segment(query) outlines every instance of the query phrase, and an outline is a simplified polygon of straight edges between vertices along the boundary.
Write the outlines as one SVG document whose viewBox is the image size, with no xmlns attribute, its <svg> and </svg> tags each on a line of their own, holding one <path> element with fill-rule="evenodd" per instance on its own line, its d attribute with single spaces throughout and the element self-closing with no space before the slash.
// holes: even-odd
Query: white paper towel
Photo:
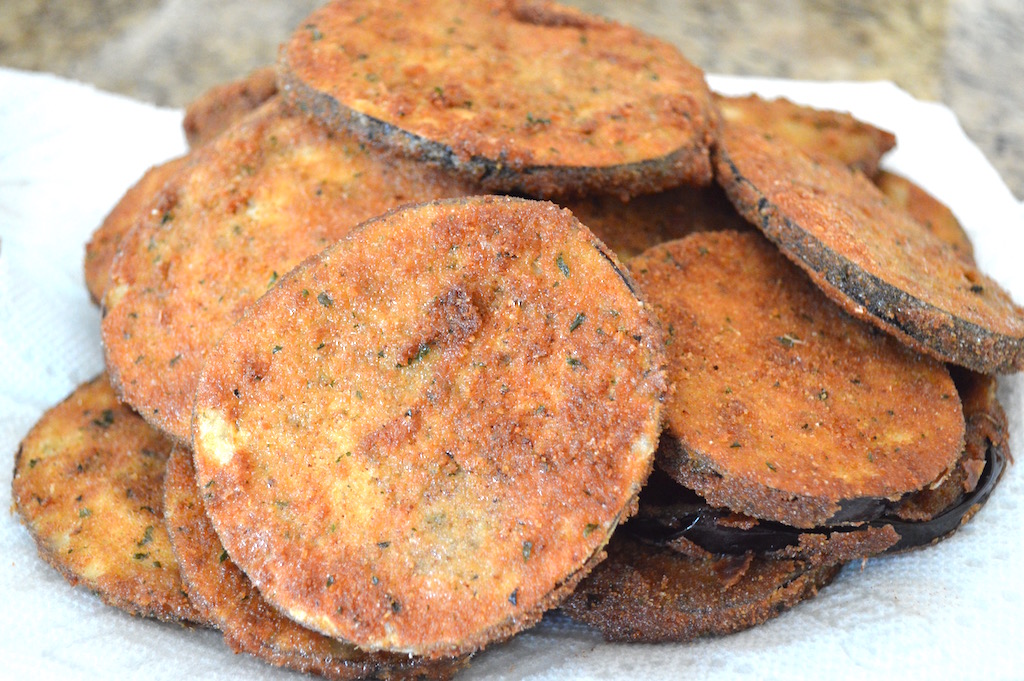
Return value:
<svg viewBox="0 0 1024 681">
<path fill-rule="evenodd" d="M 611 645 L 588 630 L 556 618 L 478 656 L 461 679 L 862 679 L 879 677 L 936 680 L 969 677 L 987 680 L 1024 678 L 1024 581 L 1021 517 L 1022 475 L 1012 467 L 982 512 L 953 538 L 931 549 L 847 567 L 818 597 L 764 625 L 733 636 L 681 645 Z M 50 76 L 0 69 L 0 467 L 0 506 L 10 508 L 10 477 L 17 444 L 40 415 L 83 381 L 102 371 L 98 312 L 89 302 L 81 276 L 84 243 L 109 209 L 146 168 L 184 151 L 180 112 L 159 109 Z M 218 634 L 133 618 L 106 606 L 84 589 L 74 589 L 37 557 L 31 538 L 13 515 L 4 513 L 0 525 L 0 676 L 7 678 L 283 679 L 297 676 L 228 651 Z M 897 133 L 899 144 L 884 163 L 941 197 L 952 207 L 974 240 L 981 266 L 1024 301 L 1024 211 L 945 107 L 917 101 L 889 83 L 820 83 L 712 77 L 711 86 L 723 92 L 780 95 L 815 106 L 843 109 Z M 1011 449 L 1021 453 L 1024 385 L 1019 378 L 1002 379 L 1000 394 L 1011 420 Z"/>
</svg>

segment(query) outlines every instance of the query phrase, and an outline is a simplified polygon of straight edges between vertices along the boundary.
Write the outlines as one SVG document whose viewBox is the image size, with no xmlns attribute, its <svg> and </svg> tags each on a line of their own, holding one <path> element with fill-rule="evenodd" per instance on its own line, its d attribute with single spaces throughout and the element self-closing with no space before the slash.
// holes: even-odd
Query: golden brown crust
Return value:
<svg viewBox="0 0 1024 681">
<path fill-rule="evenodd" d="M 597 627 L 607 640 L 638 642 L 680 642 L 711 635 L 722 635 L 740 631 L 773 618 L 797 603 L 812 597 L 838 573 L 841 564 L 813 566 L 805 562 L 749 555 L 745 556 L 694 558 L 668 549 L 652 546 L 617 533 L 608 546 L 608 558 L 587 577 L 561 607 L 573 619 Z"/>
<path fill-rule="evenodd" d="M 740 230 L 753 230 L 752 225 L 739 215 L 718 186 L 698 187 L 684 185 L 679 187 L 652 194 L 638 196 L 624 202 L 617 196 L 592 194 L 588 196 L 560 201 L 561 205 L 567 208 L 625 262 L 655 245 L 701 231 Z"/>
<path fill-rule="evenodd" d="M 254 71 L 244 78 L 215 86 L 205 92 L 187 106 L 182 124 L 189 146 L 195 148 L 214 138 L 237 121 L 278 93 L 276 67 L 265 67 Z"/>
<path fill-rule="evenodd" d="M 873 177 L 873 181 L 892 204 L 904 210 L 914 219 L 950 247 L 967 262 L 974 264 L 973 246 L 968 236 L 950 209 L 937 199 L 906 178 L 888 171 L 882 171 Z"/>
<path fill-rule="evenodd" d="M 1016 371 L 1024 367 L 1024 310 L 1014 303 L 1009 294 L 935 235 L 901 211 L 894 210 L 882 193 L 863 176 L 827 158 L 812 159 L 781 140 L 772 140 L 753 128 L 727 123 L 715 154 L 717 178 L 741 214 L 758 226 L 790 258 L 797 263 L 830 298 L 854 316 L 869 321 L 920 352 L 984 373 Z"/>
<path fill-rule="evenodd" d="M 703 73 L 668 44 L 633 29 L 550 2 L 507 2 L 503 0 L 411 0 L 383 4 L 353 0 L 332 2 L 306 18 L 281 51 L 281 88 L 284 95 L 331 125 L 351 130 L 365 139 L 461 173 L 491 192 L 510 192 L 547 197 L 594 192 L 616 193 L 624 197 L 665 189 L 683 183 L 709 185 L 712 176 L 708 155 L 717 122 Z"/>
<path fill-rule="evenodd" d="M 385 649 L 432 656 L 470 652 L 528 626 L 561 600 L 601 556 L 601 549 L 618 522 L 635 511 L 635 497 L 651 469 L 664 388 L 661 337 L 618 261 L 569 213 L 550 204 L 499 197 L 476 197 L 413 206 L 373 220 L 291 273 L 256 304 L 211 353 L 198 389 L 193 429 L 196 467 L 208 512 L 227 550 L 269 601 L 298 621 L 369 650 Z"/>
<path fill-rule="evenodd" d="M 104 602 L 133 614 L 169 621 L 202 621 L 185 596 L 164 522 L 162 505 L 164 466 L 172 444 L 125 406 L 119 403 L 104 374 L 76 389 L 67 399 L 46 412 L 21 443 L 16 457 L 12 487 L 14 506 L 35 540 L 41 557 L 59 571 L 72 585 L 82 585 L 98 594 Z"/>
<path fill-rule="evenodd" d="M 127 191 L 92 235 L 85 249 L 84 272 L 85 284 L 93 302 L 99 305 L 108 284 L 111 266 L 123 239 L 130 229 L 148 214 L 152 202 L 164 185 L 189 159 L 186 155 L 152 167 L 146 171 L 140 180 Z"/>
<path fill-rule="evenodd" d="M 633 261 L 632 269 L 668 334 L 669 376 L 674 391 L 666 407 L 667 446 L 659 454 L 659 464 L 683 485 L 697 491 L 713 505 L 803 528 L 862 521 L 855 507 L 867 499 L 895 500 L 940 478 L 955 463 L 963 447 L 964 420 L 954 384 L 942 364 L 911 352 L 889 337 L 843 314 L 759 234 L 719 232 L 698 234 L 654 248 Z"/>
<path fill-rule="evenodd" d="M 305 117 L 285 112 L 275 99 L 212 142 L 194 151 L 194 161 L 165 187 L 148 217 L 126 238 L 111 272 L 112 284 L 104 300 L 103 335 L 107 364 L 118 393 L 145 418 L 183 442 L 187 442 L 195 384 L 207 350 L 244 309 L 297 263 L 340 238 L 360 222 L 406 202 L 469 194 L 472 187 L 414 163 L 373 153 L 349 137 L 328 132 Z"/>
<path fill-rule="evenodd" d="M 466 660 L 444 660 L 432 662 L 397 655 L 364 653 L 353 646 L 301 627 L 269 606 L 245 575 L 228 556 L 208 519 L 198 490 L 190 451 L 179 446 L 171 454 L 167 464 L 164 505 L 168 530 L 190 599 L 203 616 L 222 632 L 228 645 L 236 652 L 249 653 L 276 665 L 337 680 L 372 678 L 376 679 L 449 678 Z"/>
<path fill-rule="evenodd" d="M 845 112 L 817 109 L 782 98 L 767 100 L 756 95 L 740 96 L 726 96 L 715 94 L 714 100 L 723 120 L 731 124 L 748 125 L 766 133 L 785 139 L 808 154 L 828 156 L 871 177 L 876 175 L 881 157 L 895 146 L 896 140 L 893 134 L 862 121 Z"/>
</svg>

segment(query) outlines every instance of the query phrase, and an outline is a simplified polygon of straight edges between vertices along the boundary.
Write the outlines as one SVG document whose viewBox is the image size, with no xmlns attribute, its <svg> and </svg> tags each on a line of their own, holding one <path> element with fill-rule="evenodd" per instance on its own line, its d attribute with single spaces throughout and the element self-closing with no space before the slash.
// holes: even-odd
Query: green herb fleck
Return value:
<svg viewBox="0 0 1024 681">
<path fill-rule="evenodd" d="M 102 411 L 100 418 L 92 420 L 92 424 L 100 428 L 107 428 L 114 423 L 114 415 L 113 410 L 107 409 Z"/>
<path fill-rule="evenodd" d="M 219 557 L 219 562 L 222 563 L 226 561 L 229 557 L 228 553 L 226 549 L 222 549 L 222 551 Z"/>
<path fill-rule="evenodd" d="M 153 541 L 153 536 L 154 526 L 147 526 L 144 532 L 143 538 L 138 542 L 137 541 L 137 546 L 141 547 L 150 543 Z"/>
<path fill-rule="evenodd" d="M 769 461 L 767 463 L 766 461 L 766 466 L 773 472 L 777 470 L 776 465 Z"/>
<path fill-rule="evenodd" d="M 583 536 L 587 537 L 599 528 L 599 524 L 589 523 L 585 525 L 583 532 Z"/>
<path fill-rule="evenodd" d="M 570 325 L 569 328 L 570 333 L 573 332 L 583 324 L 586 319 L 585 313 L 581 312 L 576 315 L 576 316 Z"/>
<path fill-rule="evenodd" d="M 796 337 L 787 334 L 777 337 L 777 339 L 783 346 L 787 348 L 791 348 L 795 345 L 802 342 Z"/>
<path fill-rule="evenodd" d="M 827 390 L 823 388 L 818 394 L 818 398 L 823 401 L 828 399 L 829 395 Z"/>
<path fill-rule="evenodd" d="M 741 448 L 741 443 L 737 441 L 734 441 L 730 446 L 730 448 Z"/>
<path fill-rule="evenodd" d="M 275 345 L 272 350 L 272 354 L 276 354 L 281 351 L 283 347 L 279 345 Z"/>
<path fill-rule="evenodd" d="M 82 508 L 79 512 L 79 517 L 81 518 L 85 518 L 91 516 L 91 510 L 88 508 Z"/>
<path fill-rule="evenodd" d="M 571 356 L 567 358 L 568 365 L 572 367 L 577 367 L 582 365 L 582 361 L 575 357 Z"/>
<path fill-rule="evenodd" d="M 327 579 L 326 580 L 326 587 L 330 587 L 335 583 L 335 579 L 332 575 L 328 575 Z"/>
<path fill-rule="evenodd" d="M 562 254 L 560 253 L 556 259 L 556 263 L 558 268 L 562 273 L 565 277 L 569 277 L 571 273 L 569 268 L 565 262 Z"/>
<path fill-rule="evenodd" d="M 323 38 L 323 34 L 318 28 L 315 24 L 308 24 L 304 27 L 310 31 L 310 36 L 312 41 L 318 41 Z"/>
<path fill-rule="evenodd" d="M 279 277 L 278 273 L 275 271 L 273 271 L 269 280 L 267 284 L 267 289 L 274 285 L 277 281 Z"/>
<path fill-rule="evenodd" d="M 133 555 L 134 560 L 143 560 L 149 557 L 150 554 L 148 552 L 142 553 L 144 552 L 138 552 Z"/>
<path fill-rule="evenodd" d="M 518 588 L 509 595 L 508 599 L 509 603 L 513 605 L 517 605 Z"/>
<path fill-rule="evenodd" d="M 524 561 L 528 561 L 532 553 L 532 542 L 528 541 L 524 541 L 522 547 L 522 552 Z"/>
<path fill-rule="evenodd" d="M 322 291 L 317 297 L 318 302 L 325 307 L 333 307 L 333 300 L 329 294 L 325 291 Z"/>
</svg>

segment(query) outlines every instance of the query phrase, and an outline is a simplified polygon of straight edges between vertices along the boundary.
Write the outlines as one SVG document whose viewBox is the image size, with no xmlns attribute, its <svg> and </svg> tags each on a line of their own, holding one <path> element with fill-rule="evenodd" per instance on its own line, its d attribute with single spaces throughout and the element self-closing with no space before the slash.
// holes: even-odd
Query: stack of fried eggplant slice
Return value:
<svg viewBox="0 0 1024 681">
<path fill-rule="evenodd" d="M 279 64 L 205 93 L 185 114 L 190 153 L 149 170 L 110 213 L 85 250 L 86 284 L 102 308 L 106 373 L 48 412 L 22 443 L 15 464 L 14 502 L 46 561 L 130 613 L 217 627 L 231 647 L 279 665 L 336 678 L 450 678 L 480 649 L 516 634 L 554 607 L 616 640 L 681 641 L 750 627 L 817 593 L 848 561 L 925 546 L 948 536 L 975 514 L 997 485 L 1008 457 L 1006 419 L 995 397 L 995 374 L 1024 367 L 1024 311 L 975 265 L 970 241 L 946 206 L 903 178 L 878 168 L 894 136 L 845 114 L 777 100 L 712 95 L 700 71 L 669 45 L 633 29 L 542 0 L 410 1 L 387 3 L 333 1 L 307 18 L 282 47 Z"/>
</svg>

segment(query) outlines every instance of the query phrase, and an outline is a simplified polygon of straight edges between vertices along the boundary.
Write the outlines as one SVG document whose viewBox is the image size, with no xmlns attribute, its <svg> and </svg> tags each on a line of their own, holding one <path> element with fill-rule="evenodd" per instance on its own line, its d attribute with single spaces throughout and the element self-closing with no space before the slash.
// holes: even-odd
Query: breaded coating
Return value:
<svg viewBox="0 0 1024 681">
<path fill-rule="evenodd" d="M 753 230 L 753 226 L 739 215 L 719 186 L 699 187 L 685 185 L 653 194 L 645 194 L 624 202 L 616 196 L 592 194 L 584 197 L 564 200 L 559 203 L 568 209 L 625 262 L 655 245 L 683 237 L 694 232 L 729 230 Z"/>
<path fill-rule="evenodd" d="M 628 196 L 655 192 L 684 183 L 703 185 L 711 183 L 709 152 L 717 119 L 702 71 L 684 58 L 674 46 L 634 29 L 545 0 L 403 0 L 389 3 L 349 0 L 330 2 L 303 21 L 281 51 L 280 86 L 284 95 L 334 127 L 353 131 L 363 139 L 442 166 L 480 183 L 485 190 L 550 197 L 597 192 Z"/>
<path fill-rule="evenodd" d="M 108 284 L 110 269 L 124 237 L 132 227 L 149 213 L 151 204 L 165 184 L 189 160 L 186 155 L 152 167 L 127 191 L 92 235 L 85 248 L 84 271 L 85 284 L 93 302 L 99 305 Z"/>
<path fill-rule="evenodd" d="M 206 91 L 186 107 L 182 125 L 189 147 L 195 148 L 214 138 L 237 121 L 278 93 L 276 67 L 268 66 L 254 71 L 244 78 L 215 86 Z"/>
<path fill-rule="evenodd" d="M 94 592 L 106 603 L 130 613 L 170 621 L 203 622 L 187 600 L 164 523 L 162 505 L 164 468 L 172 444 L 118 400 L 104 374 L 77 388 L 68 398 L 45 413 L 23 440 L 16 456 L 12 487 L 14 507 L 36 542 L 40 556 L 58 570 L 72 585 L 82 585 Z"/>
<path fill-rule="evenodd" d="M 999 284 L 985 275 L 948 244 L 904 212 L 896 210 L 865 176 L 825 157 L 812 159 L 791 145 L 746 126 L 726 124 L 715 154 L 717 178 L 741 214 L 758 226 L 791 259 L 799 265 L 830 298 L 852 314 L 892 334 L 908 345 L 939 359 L 985 373 L 1018 371 L 1024 366 L 1024 311 Z"/>
<path fill-rule="evenodd" d="M 666 407 L 666 446 L 659 455 L 659 465 L 683 485 L 698 492 L 713 505 L 803 528 L 862 522 L 879 507 L 878 500 L 895 500 L 936 481 L 958 460 L 964 444 L 964 419 L 957 391 L 944 365 L 907 349 L 888 336 L 844 314 L 758 233 L 702 233 L 655 247 L 633 261 L 632 270 L 667 332 L 668 372 L 674 391 Z"/>
<path fill-rule="evenodd" d="M 227 643 L 234 651 L 252 654 L 272 664 L 341 681 L 353 679 L 448 679 L 466 661 L 462 660 L 427 661 L 403 655 L 365 653 L 351 645 L 309 630 L 282 615 L 267 604 L 245 575 L 228 556 L 205 513 L 205 508 L 197 487 L 191 452 L 183 447 L 176 447 L 167 462 L 164 505 L 168 530 L 190 599 L 203 616 L 222 632 Z"/>
<path fill-rule="evenodd" d="M 103 339 L 110 376 L 120 395 L 146 419 L 182 442 L 187 442 L 195 386 L 206 352 L 244 310 L 295 265 L 345 235 L 358 223 L 404 203 L 472 193 L 472 187 L 418 164 L 374 153 L 352 138 L 325 130 L 303 115 L 287 113 L 276 98 L 215 140 L 193 152 L 194 160 L 163 189 L 155 207 L 122 244 L 122 253 L 113 266 L 110 287 L 104 300 Z"/>
<path fill-rule="evenodd" d="M 788 559 L 772 559 L 756 555 L 696 558 L 637 540 L 618 532 L 608 546 L 608 558 L 584 580 L 562 606 L 562 611 L 574 619 L 598 628 L 606 640 L 632 642 L 682 642 L 709 635 L 723 635 L 743 630 L 773 618 L 801 601 L 811 598 L 839 572 L 841 564 L 819 565 Z"/>
<path fill-rule="evenodd" d="M 905 210 L 909 215 L 937 237 L 948 245 L 967 262 L 974 264 L 973 246 L 968 236 L 951 210 L 936 198 L 908 179 L 895 173 L 887 171 L 881 171 L 873 177 L 873 181 L 885 195 L 891 204 Z"/>
<path fill-rule="evenodd" d="M 724 121 L 733 124 L 747 125 L 774 136 L 787 140 L 808 154 L 830 157 L 871 177 L 878 174 L 880 158 L 896 145 L 896 140 L 893 134 L 862 121 L 845 112 L 817 109 L 780 98 L 768 100 L 755 95 L 739 96 L 726 96 L 715 94 L 714 101 Z"/>
<path fill-rule="evenodd" d="M 434 657 L 471 652 L 531 625 L 563 598 L 603 555 L 603 547 L 619 521 L 635 511 L 636 496 L 649 473 L 658 436 L 665 385 L 662 338 L 623 267 L 569 212 L 547 203 L 500 197 L 473 197 L 412 206 L 373 220 L 285 277 L 228 331 L 208 359 L 198 388 L 194 420 L 194 460 L 207 511 L 227 551 L 269 601 L 296 621 L 369 650 L 387 650 Z"/>
</svg>

